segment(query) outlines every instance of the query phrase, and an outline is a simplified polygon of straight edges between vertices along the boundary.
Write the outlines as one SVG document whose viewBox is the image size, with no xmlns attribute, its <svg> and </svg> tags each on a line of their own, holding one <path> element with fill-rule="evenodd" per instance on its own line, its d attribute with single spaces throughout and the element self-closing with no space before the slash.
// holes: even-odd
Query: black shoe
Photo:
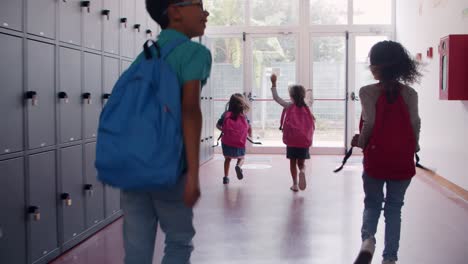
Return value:
<svg viewBox="0 0 468 264">
<path fill-rule="evenodd" d="M 224 178 L 223 176 L 223 184 L 228 184 L 229 183 L 229 179 L 226 175 Z"/>
<path fill-rule="evenodd" d="M 238 179 L 241 180 L 243 179 L 243 173 L 241 168 L 237 165 L 236 164 L 235 169 L 237 176 Z"/>
<path fill-rule="evenodd" d="M 371 252 L 365 251 L 361 251 L 358 256 L 354 263 L 355 264 L 370 264 L 372 260 L 373 256 Z"/>
</svg>

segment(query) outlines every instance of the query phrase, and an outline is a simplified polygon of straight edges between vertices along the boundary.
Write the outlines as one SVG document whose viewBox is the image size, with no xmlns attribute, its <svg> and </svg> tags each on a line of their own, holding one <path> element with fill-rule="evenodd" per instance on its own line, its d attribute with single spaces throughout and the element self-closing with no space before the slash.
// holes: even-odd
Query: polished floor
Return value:
<svg viewBox="0 0 468 264">
<path fill-rule="evenodd" d="M 197 234 L 194 241 L 195 249 L 192 256 L 192 264 L 281 264 L 285 263 L 300 264 L 343 264 L 352 263 L 360 246 L 360 231 L 363 195 L 360 176 L 361 172 L 360 157 L 351 158 L 344 170 L 336 174 L 331 171 L 342 161 L 340 156 L 313 156 L 307 163 L 307 190 L 296 193 L 290 191 L 289 163 L 283 155 L 249 155 L 244 166 L 245 179 L 238 181 L 232 168 L 231 183 L 227 186 L 222 185 L 223 158 L 219 155 L 201 167 L 201 177 L 202 197 L 195 211 L 195 223 Z M 413 180 L 408 190 L 403 210 L 402 230 L 398 264 L 468 264 L 468 202 L 434 182 L 428 177 L 418 174 Z M 121 264 L 123 256 L 122 238 L 121 234 L 122 220 L 118 220 L 99 233 L 55 260 L 52 264 Z M 381 253 L 383 249 L 383 228 L 384 220 L 382 215 L 378 230 L 376 254 L 372 263 L 381 263 Z M 160 263 L 163 249 L 164 233 L 158 232 L 154 263 Z"/>
</svg>

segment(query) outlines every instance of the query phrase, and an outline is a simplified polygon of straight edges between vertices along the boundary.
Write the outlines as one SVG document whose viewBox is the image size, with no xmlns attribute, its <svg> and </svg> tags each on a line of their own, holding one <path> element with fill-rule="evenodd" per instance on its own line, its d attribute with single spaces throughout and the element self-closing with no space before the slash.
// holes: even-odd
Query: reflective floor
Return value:
<svg viewBox="0 0 468 264">
<path fill-rule="evenodd" d="M 244 166 L 244 180 L 238 181 L 232 167 L 230 185 L 222 186 L 223 158 L 219 155 L 201 167 L 201 177 L 202 197 L 195 211 L 195 223 L 197 234 L 194 241 L 195 249 L 192 256 L 192 264 L 228 263 L 233 264 L 277 264 L 281 263 L 336 264 L 352 263 L 360 247 L 360 231 L 363 194 L 361 184 L 361 162 L 359 157 L 351 158 L 344 170 L 337 174 L 331 172 L 343 158 L 338 156 L 313 156 L 307 163 L 307 190 L 296 193 L 290 191 L 289 163 L 283 155 L 249 155 Z M 413 180 L 408 190 L 402 214 L 402 230 L 398 264 L 468 264 L 468 202 L 434 182 L 426 176 L 418 174 Z M 98 264 L 123 264 L 123 251 L 121 231 L 123 220 L 118 220 L 97 234 L 54 261 L 53 264 L 75 263 Z M 372 263 L 382 263 L 384 220 L 382 216 L 379 224 L 376 253 Z M 164 235 L 159 231 L 155 252 L 154 263 L 160 263 L 163 247 Z"/>
</svg>

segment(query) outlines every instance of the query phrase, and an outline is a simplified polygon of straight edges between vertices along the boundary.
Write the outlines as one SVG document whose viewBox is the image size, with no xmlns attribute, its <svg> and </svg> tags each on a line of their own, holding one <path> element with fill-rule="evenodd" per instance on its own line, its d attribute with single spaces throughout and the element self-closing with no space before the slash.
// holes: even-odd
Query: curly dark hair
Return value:
<svg viewBox="0 0 468 264">
<path fill-rule="evenodd" d="M 148 12 L 152 19 L 158 23 L 162 29 L 166 29 L 168 26 L 170 21 L 167 12 L 167 10 L 170 4 L 181 2 L 183 0 L 146 0 L 146 8 Z"/>
<path fill-rule="evenodd" d="M 305 102 L 306 91 L 304 87 L 301 85 L 293 85 L 289 88 L 289 92 L 290 96 L 293 100 L 295 105 L 299 107 L 307 106 Z"/>
<path fill-rule="evenodd" d="M 226 106 L 226 110 L 230 112 L 232 112 L 232 118 L 236 120 L 239 115 L 249 111 L 250 107 L 243 95 L 239 93 L 236 93 L 231 96 L 229 101 Z"/>
<path fill-rule="evenodd" d="M 400 81 L 406 84 L 411 84 L 419 81 L 421 74 L 419 71 L 419 63 L 411 58 L 408 51 L 398 42 L 390 41 L 382 41 L 375 44 L 371 49 L 369 54 L 371 71 L 376 75 L 384 87 L 386 93 L 387 101 L 391 102 L 395 101 L 399 94 Z"/>
</svg>

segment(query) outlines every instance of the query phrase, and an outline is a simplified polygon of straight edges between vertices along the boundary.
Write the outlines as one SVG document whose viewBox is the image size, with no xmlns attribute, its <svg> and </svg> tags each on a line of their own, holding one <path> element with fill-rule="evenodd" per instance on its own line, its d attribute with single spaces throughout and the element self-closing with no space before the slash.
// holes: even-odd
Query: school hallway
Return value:
<svg viewBox="0 0 468 264">
<path fill-rule="evenodd" d="M 237 264 L 287 264 L 345 264 L 353 262 L 360 247 L 360 230 L 363 201 L 360 156 L 353 156 L 342 171 L 336 174 L 332 172 L 341 162 L 342 156 L 313 156 L 307 163 L 307 189 L 294 194 L 290 189 L 289 163 L 283 155 L 248 155 L 244 167 L 244 179 L 238 182 L 232 167 L 230 185 L 222 186 L 223 156 L 215 155 L 213 159 L 203 165 L 200 172 L 202 196 L 195 210 L 195 225 L 197 233 L 194 240 L 195 250 L 192 255 L 192 264 L 212 264 L 216 263 Z M 468 257 L 468 201 L 457 193 L 443 186 L 428 174 L 418 170 L 407 192 L 405 204 L 402 210 L 402 229 L 398 264 L 466 264 Z M 51 263 L 55 264 L 123 264 L 122 222 L 121 218 Z M 383 213 L 378 226 L 376 252 L 372 263 L 381 263 L 382 259 L 384 222 Z M 160 263 L 163 249 L 164 234 L 159 231 L 153 263 Z"/>
</svg>

